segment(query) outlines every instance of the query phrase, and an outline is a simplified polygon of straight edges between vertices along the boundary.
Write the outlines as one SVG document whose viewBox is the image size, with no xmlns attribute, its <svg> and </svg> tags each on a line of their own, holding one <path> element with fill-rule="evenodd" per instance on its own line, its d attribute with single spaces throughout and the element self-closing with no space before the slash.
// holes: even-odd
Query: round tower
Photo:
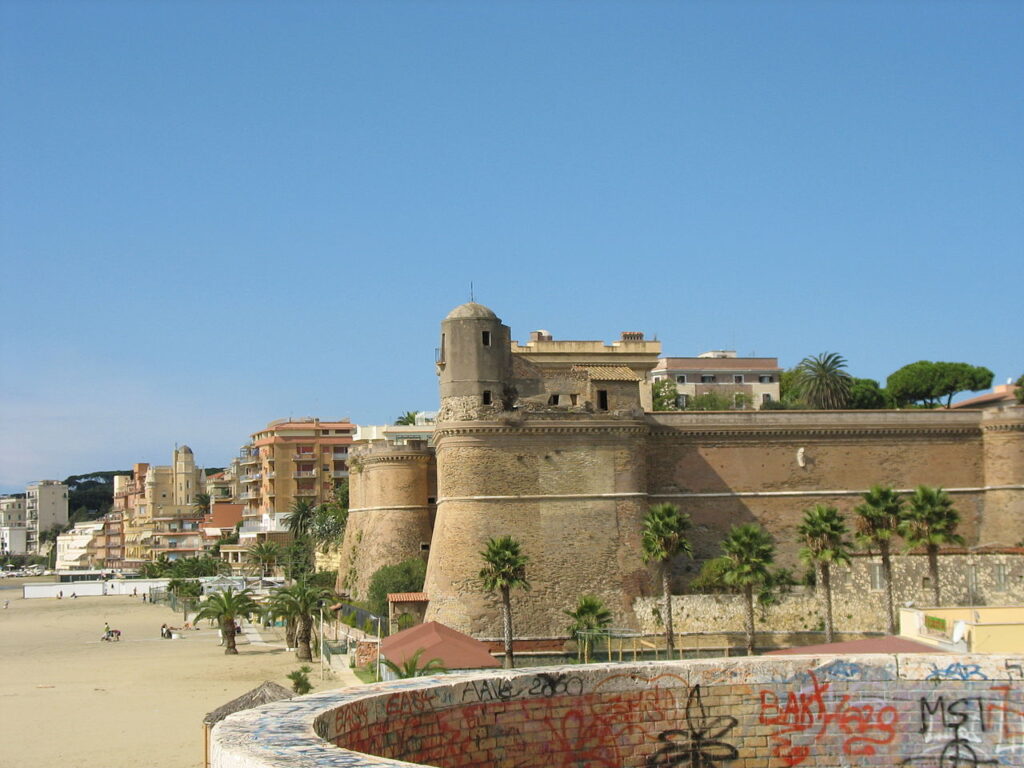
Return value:
<svg viewBox="0 0 1024 768">
<path fill-rule="evenodd" d="M 409 440 L 405 445 L 379 441 L 354 446 L 350 452 L 350 504 L 348 521 L 338 561 L 338 591 L 365 598 L 373 574 L 382 566 L 393 565 L 414 558 L 427 558 L 431 541 L 436 491 L 436 476 L 432 451 L 423 440 Z"/>
<path fill-rule="evenodd" d="M 501 410 L 503 402 L 509 398 L 512 364 L 509 327 L 505 326 L 492 310 L 478 303 L 470 302 L 453 309 L 442 322 L 437 367 L 440 383 L 441 410 L 439 421 L 474 419 Z"/>
</svg>

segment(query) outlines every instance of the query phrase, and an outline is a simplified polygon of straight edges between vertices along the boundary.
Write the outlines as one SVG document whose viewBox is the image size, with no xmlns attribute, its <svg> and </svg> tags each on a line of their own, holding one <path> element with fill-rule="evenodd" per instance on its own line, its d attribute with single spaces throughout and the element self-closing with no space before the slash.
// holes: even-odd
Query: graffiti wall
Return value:
<svg viewBox="0 0 1024 768">
<path fill-rule="evenodd" d="M 912 766 L 942 768 L 992 765 L 1024 767 L 1024 657 L 982 656 L 878 655 L 854 657 L 788 657 L 561 667 L 517 672 L 443 676 L 315 695 L 271 705 L 226 719 L 214 733 L 213 765 L 222 768 L 288 765 L 300 754 L 309 766 L 383 766 L 395 760 L 453 768 L 483 768 L 487 766 L 636 768 L 739 766 L 750 768 L 785 766 Z"/>
</svg>

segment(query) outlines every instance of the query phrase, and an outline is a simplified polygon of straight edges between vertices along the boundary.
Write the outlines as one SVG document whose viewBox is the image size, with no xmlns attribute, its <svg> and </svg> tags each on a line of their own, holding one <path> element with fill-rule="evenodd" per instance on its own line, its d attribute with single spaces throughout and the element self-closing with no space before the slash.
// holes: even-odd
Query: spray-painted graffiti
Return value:
<svg viewBox="0 0 1024 768">
<path fill-rule="evenodd" d="M 855 700 L 850 694 L 830 693 L 830 683 L 823 683 L 811 672 L 812 688 L 787 693 L 784 700 L 773 690 L 761 690 L 759 723 L 775 727 L 775 731 L 771 734 L 772 754 L 782 760 L 786 766 L 800 765 L 812 753 L 806 738 L 796 739 L 798 734 L 807 734 L 813 741 L 836 740 L 840 742 L 842 754 L 854 756 L 874 756 L 879 746 L 891 744 L 896 737 L 899 714 L 895 707 L 877 698 Z"/>
<path fill-rule="evenodd" d="M 993 685 L 986 691 L 979 691 L 978 695 L 957 698 L 941 695 L 921 698 L 919 702 L 919 732 L 924 745 L 919 754 L 903 760 L 902 765 L 947 768 L 1001 764 L 1005 758 L 1024 754 L 1024 706 L 1013 698 L 1014 688 L 1008 685 Z"/>
<path fill-rule="evenodd" d="M 979 664 L 964 664 L 957 662 L 954 662 L 941 669 L 933 663 L 931 672 L 927 676 L 927 680 L 959 680 L 963 681 L 972 680 L 988 680 L 987 676 L 983 673 Z"/>
<path fill-rule="evenodd" d="M 722 762 L 737 759 L 739 754 L 735 746 L 722 740 L 738 723 L 737 718 L 727 715 L 710 717 L 703 703 L 699 684 L 690 690 L 687 700 L 685 714 L 687 728 L 683 730 L 665 730 L 657 738 L 665 745 L 652 755 L 648 762 L 648 768 L 666 768 L 670 766 L 688 766 L 692 768 L 714 768 Z"/>
</svg>

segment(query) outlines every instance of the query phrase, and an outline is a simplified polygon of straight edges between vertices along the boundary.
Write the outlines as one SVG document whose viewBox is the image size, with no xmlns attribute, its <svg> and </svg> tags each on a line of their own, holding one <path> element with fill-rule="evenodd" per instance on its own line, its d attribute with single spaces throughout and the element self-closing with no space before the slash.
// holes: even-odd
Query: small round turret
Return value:
<svg viewBox="0 0 1024 768">
<path fill-rule="evenodd" d="M 470 302 L 454 308 L 441 323 L 442 331 L 437 365 L 440 378 L 441 418 L 476 418 L 482 411 L 491 412 L 500 405 L 511 380 L 512 363 L 510 331 L 490 308 L 475 302 Z"/>
</svg>

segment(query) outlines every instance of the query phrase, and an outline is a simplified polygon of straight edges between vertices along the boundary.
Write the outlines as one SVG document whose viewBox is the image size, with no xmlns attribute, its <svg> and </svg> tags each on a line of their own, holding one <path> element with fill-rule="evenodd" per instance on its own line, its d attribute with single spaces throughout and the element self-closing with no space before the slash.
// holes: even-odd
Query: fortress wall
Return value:
<svg viewBox="0 0 1024 768">
<path fill-rule="evenodd" d="M 805 509 L 818 502 L 833 505 L 849 516 L 869 486 L 879 483 L 910 490 L 922 483 L 949 489 L 962 516 L 960 531 L 970 545 L 982 541 L 982 518 L 1004 505 L 986 489 L 991 473 L 987 468 L 979 413 L 908 411 L 880 412 L 784 412 L 659 414 L 653 417 L 648 486 L 651 502 L 669 501 L 690 512 L 696 527 L 693 535 L 697 559 L 719 555 L 718 542 L 732 524 L 759 521 L 776 537 L 781 562 L 792 567 L 796 562 L 796 528 Z M 1015 454 L 1001 478 L 1015 473 Z M 1024 498 L 1024 490 L 1008 492 L 1018 498 Z M 1010 525 L 1017 529 L 1024 523 L 1020 517 Z M 1015 482 L 1024 485 L 1024 470 Z M 680 562 L 677 578 L 686 566 Z"/>
<path fill-rule="evenodd" d="M 421 764 L 452 768 L 552 768 L 585 765 L 620 768 L 737 765 L 747 768 L 900 766 L 1024 766 L 1024 656 L 865 655 L 761 657 L 704 661 L 590 665 L 419 678 L 300 697 L 229 716 L 213 729 L 211 758 L 213 768 L 274 768 L 284 765 L 374 767 Z"/>
<path fill-rule="evenodd" d="M 1008 406 L 985 412 L 982 420 L 986 486 L 996 488 L 1000 486 L 1024 484 L 1024 406 Z M 1018 490 L 994 489 L 988 491 L 985 512 L 980 531 L 982 541 L 1014 546 L 1024 540 L 1024 492 Z"/>
<path fill-rule="evenodd" d="M 516 636 L 563 636 L 568 621 L 562 611 L 574 608 L 579 595 L 596 594 L 613 610 L 616 622 L 633 623 L 632 600 L 650 577 L 639 556 L 639 532 L 647 501 L 641 487 L 646 475 L 643 425 L 635 422 L 594 427 L 576 419 L 571 429 L 562 424 L 507 429 L 493 424 L 453 427 L 436 437 L 439 474 L 438 512 L 425 588 L 431 598 L 426 617 L 480 637 L 501 637 L 500 600 L 481 591 L 478 575 L 483 565 L 480 555 L 489 538 L 510 535 L 517 539 L 529 560 L 527 575 L 534 587 L 530 592 L 512 591 Z"/>
</svg>

